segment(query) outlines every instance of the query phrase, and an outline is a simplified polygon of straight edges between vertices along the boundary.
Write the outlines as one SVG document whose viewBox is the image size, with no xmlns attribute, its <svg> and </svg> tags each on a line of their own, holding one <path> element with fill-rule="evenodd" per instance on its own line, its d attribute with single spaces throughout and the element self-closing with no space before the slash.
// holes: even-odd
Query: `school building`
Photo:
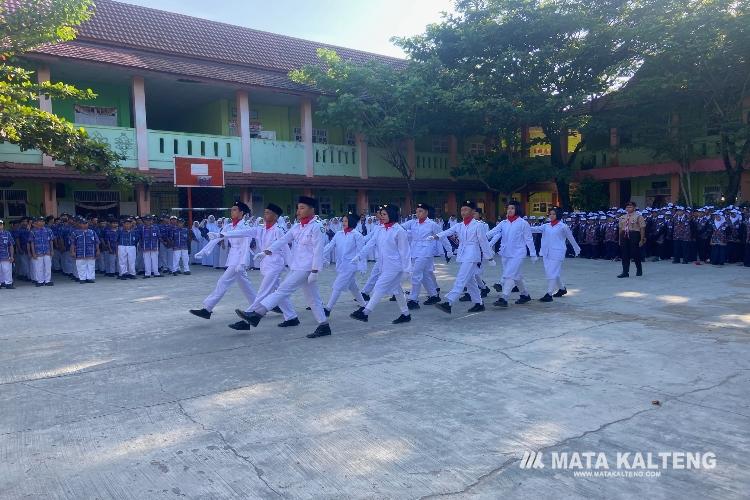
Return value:
<svg viewBox="0 0 750 500">
<path fill-rule="evenodd" d="M 125 158 L 122 165 L 150 176 L 153 183 L 115 190 L 101 178 L 67 169 L 35 150 L 21 152 L 17 146 L 0 142 L 0 218 L 67 213 L 138 214 L 168 212 L 187 205 L 185 188 L 174 188 L 174 156 L 223 159 L 226 189 L 193 188 L 193 207 L 227 207 L 237 197 L 251 205 L 256 214 L 270 201 L 292 214 L 297 195 L 306 194 L 319 198 L 322 215 L 338 215 L 347 211 L 370 212 L 380 203 L 398 203 L 408 214 L 417 200 L 436 206 L 437 215 L 456 215 L 461 199 L 475 199 L 490 220 L 496 220 L 505 199 L 487 191 L 481 181 L 452 177 L 449 172 L 466 155 L 484 153 L 485 142 L 483 137 L 423 137 L 408 142 L 408 159 L 412 172 L 413 200 L 407 192 L 405 179 L 385 161 L 383 151 L 368 145 L 365 138 L 346 130 L 322 125 L 315 117 L 316 91 L 290 81 L 288 71 L 318 62 L 316 51 L 320 46 L 333 48 L 344 58 L 362 62 L 373 59 L 398 66 L 403 60 L 108 0 L 98 0 L 94 17 L 82 26 L 75 41 L 42 47 L 24 56 L 25 65 L 36 70 L 39 81 L 60 81 L 95 90 L 97 99 L 86 102 L 53 101 L 40 96 L 39 106 L 85 128 L 91 136 L 105 142 Z M 611 204 L 618 205 L 633 197 L 642 206 L 661 196 L 675 202 L 679 194 L 675 184 L 676 164 L 655 164 L 647 152 L 618 150 L 616 130 L 609 150 L 584 152 L 579 155 L 579 172 L 609 183 Z M 720 196 L 721 162 L 709 137 L 705 157 L 697 163 L 696 200 Z M 543 215 L 548 207 L 559 202 L 552 182 L 529 187 L 512 197 L 524 202 L 529 215 Z M 534 146 L 530 154 L 548 156 L 548 146 Z M 746 200 L 750 192 L 750 178 L 744 178 L 742 193 Z M 531 139 L 541 131 L 533 128 L 526 132 Z M 572 151 L 576 143 L 570 140 L 567 150 Z"/>
</svg>

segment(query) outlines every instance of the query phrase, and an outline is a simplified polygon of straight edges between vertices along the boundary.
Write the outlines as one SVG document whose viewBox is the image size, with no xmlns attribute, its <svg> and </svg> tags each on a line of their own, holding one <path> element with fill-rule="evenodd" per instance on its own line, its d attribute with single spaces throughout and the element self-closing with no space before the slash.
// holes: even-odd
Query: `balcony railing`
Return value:
<svg viewBox="0 0 750 500">
<path fill-rule="evenodd" d="M 314 175 L 351 176 L 358 177 L 360 174 L 358 160 L 358 152 L 356 147 L 352 146 L 326 145 L 324 144 L 314 144 Z"/>
<path fill-rule="evenodd" d="M 42 155 L 40 151 L 34 150 L 21 151 L 19 146 L 10 143 L 0 142 L 0 161 L 14 163 L 20 163 L 41 164 L 42 160 Z"/>
<path fill-rule="evenodd" d="M 121 165 L 128 168 L 137 168 L 137 150 L 135 136 L 135 130 L 132 128 L 105 126 L 93 125 L 82 125 L 76 124 L 76 127 L 84 128 L 88 134 L 90 138 L 108 144 L 110 149 L 124 158 L 121 162 Z"/>
<path fill-rule="evenodd" d="M 218 158 L 222 158 L 224 163 L 224 170 L 230 172 L 238 172 L 242 171 L 241 162 L 241 146 L 239 137 L 199 134 L 192 134 L 153 130 L 148 130 L 149 167 L 156 169 L 170 169 L 174 167 L 174 156 L 184 156 Z"/>
<path fill-rule="evenodd" d="M 451 169 L 449 165 L 449 155 L 442 153 L 434 153 L 416 152 L 416 169 L 415 176 L 417 179 L 432 178 L 449 178 Z"/>
<path fill-rule="evenodd" d="M 287 174 L 306 175 L 305 164 L 304 144 L 298 142 L 282 141 L 259 139 L 251 139 L 251 155 L 253 172 Z"/>
</svg>

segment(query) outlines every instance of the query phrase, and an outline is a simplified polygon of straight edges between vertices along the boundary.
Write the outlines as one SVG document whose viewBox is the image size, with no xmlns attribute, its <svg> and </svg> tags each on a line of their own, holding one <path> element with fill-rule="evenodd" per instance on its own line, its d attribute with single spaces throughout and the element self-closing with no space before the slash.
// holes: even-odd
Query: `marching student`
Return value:
<svg viewBox="0 0 750 500">
<path fill-rule="evenodd" d="M 12 269 L 14 260 L 14 250 L 15 242 L 11 233 L 4 229 L 4 221 L 0 218 L 0 288 L 14 289 Z"/>
<path fill-rule="evenodd" d="M 363 258 L 356 264 L 351 262 L 353 258 L 357 256 L 364 246 L 364 237 L 360 231 L 356 230 L 358 219 L 356 215 L 350 213 L 342 219 L 342 230 L 337 232 L 331 240 L 324 248 L 324 261 L 334 260 L 337 276 L 331 287 L 331 295 L 324 311 L 328 317 L 343 290 L 349 290 L 357 303 L 364 309 L 366 303 L 356 282 L 356 272 L 366 270 L 366 262 Z"/>
<path fill-rule="evenodd" d="M 123 227 L 118 230 L 117 250 L 119 269 L 119 274 L 118 279 L 123 280 L 136 278 L 136 270 L 135 266 L 136 254 L 136 247 L 139 242 L 139 236 L 137 231 L 133 227 L 133 218 L 126 218 L 123 223 Z"/>
<path fill-rule="evenodd" d="M 45 221 L 44 217 L 39 217 L 33 220 L 33 226 L 30 232 L 29 243 L 29 254 L 31 258 L 32 280 L 36 283 L 35 287 L 48 286 L 53 286 L 54 284 L 51 279 L 51 271 L 52 249 L 54 240 L 54 236 L 51 230 L 45 226 Z"/>
<path fill-rule="evenodd" d="M 240 201 L 236 201 L 231 208 L 231 222 L 222 226 L 220 233 L 212 232 L 208 234 L 211 240 L 202 251 L 204 255 L 210 254 L 219 243 L 229 243 L 230 245 L 226 263 L 227 267 L 217 282 L 215 289 L 203 300 L 203 309 L 192 309 L 188 312 L 194 315 L 206 319 L 210 319 L 214 308 L 225 294 L 233 283 L 237 283 L 240 289 L 245 296 L 249 306 L 255 302 L 257 295 L 247 275 L 246 268 L 248 264 L 247 255 L 249 251 L 250 240 L 240 237 L 234 238 L 231 232 L 244 230 L 251 227 L 249 223 L 243 216 L 250 213 L 248 205 Z"/>
<path fill-rule="evenodd" d="M 528 303 L 531 299 L 526 288 L 521 271 L 521 267 L 528 251 L 532 262 L 536 262 L 538 258 L 534 244 L 530 227 L 527 221 L 522 218 L 521 206 L 519 202 L 511 201 L 507 206 L 506 212 L 507 218 L 498 224 L 502 239 L 499 253 L 501 257 L 503 278 L 502 295 L 492 304 L 499 307 L 508 307 L 508 297 L 516 285 L 520 292 L 520 298 L 514 303 L 521 304 Z"/>
<path fill-rule="evenodd" d="M 270 202 L 265 208 L 261 224 L 233 232 L 232 237 L 254 238 L 258 252 L 255 258 L 248 259 L 248 267 L 252 266 L 258 259 L 262 278 L 255 301 L 244 311 L 249 314 L 261 306 L 261 301 L 278 289 L 281 275 L 284 270 L 290 254 L 289 245 L 282 245 L 279 250 L 271 255 L 267 256 L 262 251 L 270 246 L 286 234 L 286 226 L 278 222 L 282 212 L 282 208 Z M 280 328 L 298 326 L 300 322 L 290 299 L 287 297 L 279 301 L 278 309 L 272 309 L 283 314 L 284 321 L 276 325 Z M 227 326 L 236 330 L 248 330 L 252 327 L 248 322 L 241 320 Z M 250 251 L 248 257 L 252 256 Z"/>
<path fill-rule="evenodd" d="M 465 286 L 474 304 L 467 312 L 478 312 L 486 310 L 475 276 L 479 265 L 483 260 L 493 262 L 494 253 L 491 249 L 487 237 L 486 226 L 478 221 L 474 217 L 476 206 L 473 201 L 467 200 L 461 204 L 460 211 L 463 221 L 452 226 L 447 229 L 429 237 L 431 240 L 451 236 L 458 237 L 459 243 L 456 255 L 456 261 L 460 266 L 452 289 L 446 294 L 444 302 L 435 304 L 441 311 L 451 314 L 453 304 L 460 298 Z"/>
<path fill-rule="evenodd" d="M 170 233 L 170 238 L 172 254 L 171 271 L 173 276 L 180 274 L 180 261 L 182 261 L 182 273 L 186 275 L 190 275 L 189 260 L 189 232 L 185 225 L 184 219 L 178 218 L 175 226 Z"/>
<path fill-rule="evenodd" d="M 541 242 L 540 255 L 543 259 L 544 268 L 548 284 L 546 294 L 538 301 L 545 302 L 552 302 L 554 297 L 561 297 L 568 292 L 562 280 L 561 269 L 567 249 L 566 241 L 570 243 L 573 248 L 575 256 L 580 255 L 581 249 L 575 240 L 569 227 L 561 219 L 562 211 L 558 208 L 551 208 L 548 213 L 549 222 L 542 225 L 531 227 L 531 233 L 541 234 Z"/>
<path fill-rule="evenodd" d="M 410 249 L 412 261 L 411 288 L 407 305 L 410 310 L 419 309 L 419 295 L 423 285 L 429 296 L 423 305 L 432 305 L 441 301 L 437 290 L 437 282 L 434 275 L 434 262 L 436 242 L 427 238 L 442 231 L 442 225 L 437 223 L 428 217 L 432 207 L 425 203 L 418 203 L 416 207 L 416 218 L 405 222 L 402 226 L 408 233 L 410 241 Z M 439 239 L 443 249 L 449 257 L 453 255 L 452 248 L 445 237 Z"/>
<path fill-rule="evenodd" d="M 412 321 L 401 284 L 402 280 L 410 276 L 412 266 L 410 248 L 407 232 L 398 224 L 399 216 L 399 208 L 391 204 L 385 204 L 379 212 L 382 229 L 375 231 L 373 237 L 351 262 L 358 263 L 360 259 L 365 258 L 371 247 L 376 247 L 377 255 L 377 260 L 380 264 L 381 270 L 366 306 L 357 310 L 349 315 L 353 318 L 367 323 L 369 315 L 384 296 L 394 294 L 401 312 L 400 316 L 391 322 L 397 324 Z"/>
<path fill-rule="evenodd" d="M 300 196 L 297 205 L 297 221 L 285 235 L 277 240 L 264 250 L 265 256 L 272 256 L 292 242 L 291 255 L 289 263 L 290 270 L 275 292 L 266 297 L 252 312 L 235 311 L 241 318 L 256 327 L 269 310 L 274 309 L 283 300 L 289 298 L 294 291 L 301 288 L 305 296 L 318 325 L 315 331 L 307 335 L 307 339 L 331 335 L 331 329 L 325 314 L 319 292 L 317 279 L 323 264 L 323 252 L 327 238 L 322 224 L 314 218 L 318 200 L 305 196 Z"/>
<path fill-rule="evenodd" d="M 88 227 L 88 220 L 82 218 L 78 220 L 79 228 L 72 232 L 70 236 L 70 252 L 75 258 L 76 269 L 79 283 L 95 283 L 95 264 L 96 258 L 99 252 L 99 239 L 95 232 Z"/>
<path fill-rule="evenodd" d="M 153 218 L 150 214 L 143 217 L 144 224 L 140 229 L 139 245 L 142 253 L 144 266 L 144 274 L 143 279 L 148 279 L 152 276 L 157 277 L 161 277 L 159 269 L 159 249 L 161 236 L 159 227 L 153 224 Z"/>
</svg>

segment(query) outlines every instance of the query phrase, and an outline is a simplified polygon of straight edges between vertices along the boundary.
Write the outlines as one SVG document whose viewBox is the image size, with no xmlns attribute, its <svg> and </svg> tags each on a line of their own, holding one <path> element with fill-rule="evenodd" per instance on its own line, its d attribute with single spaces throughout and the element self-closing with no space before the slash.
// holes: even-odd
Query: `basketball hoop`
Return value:
<svg viewBox="0 0 750 500">
<path fill-rule="evenodd" d="M 196 176 L 197 182 L 198 180 L 198 185 L 202 187 L 206 187 L 211 186 L 211 184 L 212 176 L 208 176 L 204 175 L 202 176 Z"/>
</svg>

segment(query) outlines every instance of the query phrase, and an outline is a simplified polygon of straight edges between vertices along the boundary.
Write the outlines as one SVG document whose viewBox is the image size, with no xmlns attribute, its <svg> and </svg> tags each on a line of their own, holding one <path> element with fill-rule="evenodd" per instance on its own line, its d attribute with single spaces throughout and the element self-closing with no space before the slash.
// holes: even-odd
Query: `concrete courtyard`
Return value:
<svg viewBox="0 0 750 500">
<path fill-rule="evenodd" d="M 236 288 L 230 291 L 208 322 L 187 313 L 211 291 L 219 272 L 198 267 L 192 276 L 122 282 L 101 277 L 94 286 L 59 280 L 55 288 L 34 288 L 22 283 L 16 291 L 0 291 L 0 499 L 321 498 L 749 498 L 750 479 L 750 268 L 647 263 L 644 278 L 615 279 L 620 264 L 576 259 L 565 262 L 569 294 L 551 304 L 532 303 L 499 311 L 488 305 L 486 313 L 466 314 L 466 302 L 456 306 L 451 317 L 429 306 L 414 312 L 411 324 L 390 325 L 399 312 L 393 303 L 383 302 L 366 325 L 348 318 L 355 305 L 345 293 L 332 315 L 333 337 L 307 340 L 315 321 L 297 296 L 302 326 L 279 330 L 275 313 L 249 334 L 228 329 L 244 299 Z M 689 469 L 672 466 L 623 470 L 615 464 L 616 453 L 650 453 L 711 453 L 716 462 Z M 610 477 L 585 477 L 576 473 L 603 469 L 553 467 L 552 455 L 594 453 L 608 457 Z M 544 292 L 542 263 L 524 265 L 533 298 Z M 448 291 L 456 266 L 437 265 L 442 288 Z M 324 299 L 334 271 L 326 270 L 321 278 Z M 537 466 L 528 467 L 530 451 L 542 453 Z M 484 277 L 492 284 L 499 268 L 487 268 Z"/>
</svg>

